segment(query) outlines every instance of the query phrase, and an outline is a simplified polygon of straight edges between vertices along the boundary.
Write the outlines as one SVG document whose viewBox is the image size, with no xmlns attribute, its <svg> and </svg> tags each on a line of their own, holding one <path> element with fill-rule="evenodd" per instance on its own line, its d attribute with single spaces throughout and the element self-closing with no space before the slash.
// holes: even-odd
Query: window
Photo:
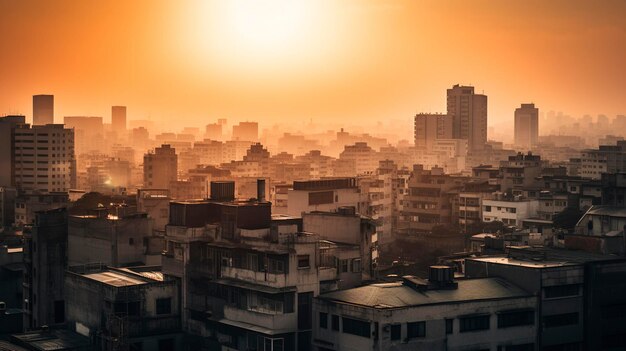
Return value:
<svg viewBox="0 0 626 351">
<path fill-rule="evenodd" d="M 370 323 L 366 321 L 359 320 L 346 317 L 342 317 L 343 329 L 343 333 L 369 338 L 371 333 L 370 328 Z"/>
<path fill-rule="evenodd" d="M 298 255 L 298 268 L 309 268 L 310 266 L 310 259 L 309 255 Z"/>
<path fill-rule="evenodd" d="M 390 326 L 391 338 L 391 340 L 400 340 L 401 338 L 401 325 L 399 324 L 395 324 Z"/>
<path fill-rule="evenodd" d="M 545 294 L 545 298 L 558 298 L 562 297 L 575 296 L 579 295 L 579 284 L 570 284 L 566 285 L 553 286 L 544 288 Z"/>
<path fill-rule="evenodd" d="M 445 322 L 446 334 L 453 334 L 453 325 L 454 320 L 452 319 L 445 319 Z"/>
<path fill-rule="evenodd" d="M 407 338 L 411 339 L 412 338 L 425 337 L 425 322 L 423 321 L 421 322 L 411 322 L 407 323 Z"/>
<path fill-rule="evenodd" d="M 339 331 L 339 316 L 335 315 L 332 315 L 331 321 L 332 323 L 331 328 L 332 326 L 332 330 L 337 331 Z"/>
<path fill-rule="evenodd" d="M 157 315 L 166 314 L 170 314 L 171 312 L 171 298 L 160 298 L 156 299 L 156 313 Z"/>
<path fill-rule="evenodd" d="M 488 330 L 490 327 L 490 315 L 481 315 L 479 316 L 464 317 L 460 318 L 460 332 L 468 332 L 482 330 Z"/>
<path fill-rule="evenodd" d="M 545 328 L 559 327 L 564 326 L 578 324 L 578 313 L 568 313 L 564 314 L 560 314 L 547 316 L 543 317 L 543 323 Z"/>
<path fill-rule="evenodd" d="M 352 272 L 357 273 L 361 272 L 361 259 L 353 259 L 352 262 Z"/>
<path fill-rule="evenodd" d="M 329 328 L 328 327 L 328 314 L 323 312 L 320 312 L 319 315 L 319 327 L 325 329 Z"/>
<path fill-rule="evenodd" d="M 128 242 L 130 246 L 134 245 L 134 238 L 129 238 Z"/>
<path fill-rule="evenodd" d="M 344 259 L 339 261 L 340 271 L 340 273 L 344 273 L 348 272 L 348 260 L 346 259 Z"/>
<path fill-rule="evenodd" d="M 491 206 L 485 206 L 485 212 L 491 212 Z"/>
<path fill-rule="evenodd" d="M 516 326 L 530 325 L 534 325 L 535 318 L 535 314 L 533 310 L 519 310 L 517 311 L 506 311 L 498 314 L 498 328 L 504 328 Z"/>
</svg>

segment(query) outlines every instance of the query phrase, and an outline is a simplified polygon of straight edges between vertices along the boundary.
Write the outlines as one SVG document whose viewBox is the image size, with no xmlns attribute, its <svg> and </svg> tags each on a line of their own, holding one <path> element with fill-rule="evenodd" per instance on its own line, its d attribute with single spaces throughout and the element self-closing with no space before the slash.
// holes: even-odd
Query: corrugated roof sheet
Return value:
<svg viewBox="0 0 626 351">
<path fill-rule="evenodd" d="M 432 290 L 418 291 L 399 282 L 374 284 L 320 295 L 320 299 L 381 309 L 390 308 L 399 308 L 425 305 L 506 298 L 525 297 L 532 295 L 513 284 L 499 278 L 480 278 L 482 279 L 458 280 L 458 289 L 448 290 Z"/>
</svg>

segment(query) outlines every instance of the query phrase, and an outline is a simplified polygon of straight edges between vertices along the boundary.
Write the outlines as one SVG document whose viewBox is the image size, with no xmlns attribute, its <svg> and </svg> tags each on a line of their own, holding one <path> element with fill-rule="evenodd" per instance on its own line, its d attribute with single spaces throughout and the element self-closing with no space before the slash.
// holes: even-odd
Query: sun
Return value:
<svg viewBox="0 0 626 351">
<path fill-rule="evenodd" d="M 224 24 L 230 32 L 231 38 L 238 46 L 245 46 L 254 50 L 277 50 L 295 43 L 299 38 L 305 34 L 312 10 L 310 0 L 228 0 L 223 3 Z"/>
</svg>

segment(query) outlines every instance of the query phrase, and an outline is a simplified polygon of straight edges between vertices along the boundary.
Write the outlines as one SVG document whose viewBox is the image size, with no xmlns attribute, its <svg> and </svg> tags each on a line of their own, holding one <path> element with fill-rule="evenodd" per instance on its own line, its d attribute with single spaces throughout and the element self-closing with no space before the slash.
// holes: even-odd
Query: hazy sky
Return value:
<svg viewBox="0 0 626 351">
<path fill-rule="evenodd" d="M 535 102 L 541 110 L 559 109 L 574 115 L 626 113 L 626 1 L 523 0 L 519 1 L 320 0 L 213 0 L 182 1 L 136 0 L 56 0 L 52 1 L 0 0 L 0 114 L 19 113 L 32 116 L 31 94 L 54 93 L 56 122 L 66 115 L 92 115 L 110 118 L 110 105 L 127 105 L 130 119 L 170 120 L 202 125 L 221 116 L 232 120 L 287 121 L 298 119 L 355 123 L 412 117 L 416 112 L 445 112 L 445 89 L 456 83 L 471 84 L 489 96 L 490 125 L 511 125 L 513 110 L 522 102 Z"/>
</svg>

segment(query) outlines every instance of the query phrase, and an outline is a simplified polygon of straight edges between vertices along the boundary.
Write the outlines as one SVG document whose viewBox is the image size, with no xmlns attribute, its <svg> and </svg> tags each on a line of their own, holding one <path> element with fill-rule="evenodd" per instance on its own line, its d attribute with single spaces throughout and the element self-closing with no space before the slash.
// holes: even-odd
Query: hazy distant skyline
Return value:
<svg viewBox="0 0 626 351">
<path fill-rule="evenodd" d="M 232 120 L 256 120 L 265 124 L 313 119 L 317 122 L 344 120 L 350 124 L 388 119 L 411 119 L 416 112 L 445 112 L 445 90 L 455 84 L 472 85 L 489 96 L 490 126 L 512 126 L 514 109 L 521 103 L 534 102 L 541 111 L 562 110 L 574 116 L 603 113 L 609 116 L 626 113 L 626 71 L 623 66 L 626 55 L 626 1 L 527 1 L 301 0 L 226 0 L 173 2 L 157 0 L 111 1 L 62 0 L 48 1 L 0 0 L 0 80 L 3 88 L 0 97 L 0 115 L 17 113 L 32 117 L 32 94 L 55 94 L 55 122 L 62 122 L 63 116 L 82 115 L 102 116 L 109 122 L 112 105 L 128 105 L 128 119 L 148 119 L 201 126 L 222 117 Z"/>
</svg>

